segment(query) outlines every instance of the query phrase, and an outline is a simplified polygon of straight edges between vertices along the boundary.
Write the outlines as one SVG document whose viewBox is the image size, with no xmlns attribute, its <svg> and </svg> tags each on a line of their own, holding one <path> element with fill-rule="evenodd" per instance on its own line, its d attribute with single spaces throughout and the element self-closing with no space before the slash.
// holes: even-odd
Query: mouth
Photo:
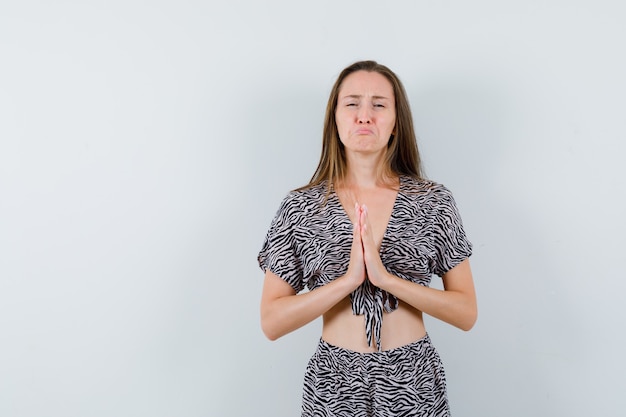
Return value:
<svg viewBox="0 0 626 417">
<path fill-rule="evenodd" d="M 370 129 L 365 128 L 361 128 L 354 132 L 358 135 L 367 135 L 372 134 L 372 130 Z"/>
</svg>

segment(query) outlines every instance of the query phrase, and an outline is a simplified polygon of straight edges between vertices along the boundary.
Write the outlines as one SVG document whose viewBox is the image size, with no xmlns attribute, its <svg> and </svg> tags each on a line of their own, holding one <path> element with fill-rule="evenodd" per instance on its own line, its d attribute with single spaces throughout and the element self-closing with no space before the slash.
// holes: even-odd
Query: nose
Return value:
<svg viewBox="0 0 626 417">
<path fill-rule="evenodd" d="M 357 115 L 358 123 L 361 124 L 367 124 L 371 123 L 371 115 L 370 110 L 366 107 L 368 106 L 362 106 L 359 110 L 358 114 Z"/>
</svg>

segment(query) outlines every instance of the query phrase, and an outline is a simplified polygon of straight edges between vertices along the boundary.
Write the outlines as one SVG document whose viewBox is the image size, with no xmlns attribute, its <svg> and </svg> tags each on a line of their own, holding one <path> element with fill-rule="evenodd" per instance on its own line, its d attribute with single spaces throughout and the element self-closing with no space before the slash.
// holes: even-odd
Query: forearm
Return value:
<svg viewBox="0 0 626 417">
<path fill-rule="evenodd" d="M 415 308 L 427 314 L 466 331 L 472 329 L 477 317 L 477 308 L 475 296 L 473 292 L 467 292 L 452 290 L 442 290 L 426 287 L 419 284 L 390 275 L 384 289 Z"/>
<path fill-rule="evenodd" d="M 346 277 L 341 277 L 312 291 L 303 294 L 282 296 L 263 301 L 261 307 L 261 325 L 264 333 L 271 340 L 275 340 L 309 323 L 322 315 L 352 292 L 355 288 Z"/>
</svg>

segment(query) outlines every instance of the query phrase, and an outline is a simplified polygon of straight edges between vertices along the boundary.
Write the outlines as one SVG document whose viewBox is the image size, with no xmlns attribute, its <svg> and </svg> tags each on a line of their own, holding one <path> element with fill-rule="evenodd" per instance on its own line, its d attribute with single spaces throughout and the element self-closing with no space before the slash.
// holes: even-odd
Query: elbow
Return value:
<svg viewBox="0 0 626 417">
<path fill-rule="evenodd" d="M 260 323 L 261 329 L 266 338 L 271 341 L 275 341 L 287 333 L 284 326 L 282 316 L 273 303 L 262 303 L 260 310 Z"/>
<path fill-rule="evenodd" d="M 262 326 L 262 329 L 264 334 L 268 340 L 273 341 L 277 340 L 277 339 L 281 336 L 269 329 L 267 329 Z"/>
<path fill-rule="evenodd" d="M 470 331 L 474 326 L 477 320 L 477 310 L 475 309 L 470 310 L 472 311 L 468 311 L 464 318 L 459 324 L 458 326 L 461 330 L 466 331 Z"/>
<path fill-rule="evenodd" d="M 475 320 L 473 321 L 468 321 L 465 323 L 463 323 L 459 326 L 458 326 L 461 330 L 466 331 L 466 332 L 471 330 L 474 326 L 475 324 Z"/>
<path fill-rule="evenodd" d="M 268 318 L 262 316 L 261 319 L 261 328 L 264 334 L 268 340 L 273 341 L 279 339 L 282 335 L 274 325 L 272 325 L 271 321 L 267 319 Z"/>
<path fill-rule="evenodd" d="M 279 337 L 279 336 L 272 334 L 271 334 L 264 332 L 264 333 L 266 337 L 269 341 L 276 341 Z"/>
</svg>

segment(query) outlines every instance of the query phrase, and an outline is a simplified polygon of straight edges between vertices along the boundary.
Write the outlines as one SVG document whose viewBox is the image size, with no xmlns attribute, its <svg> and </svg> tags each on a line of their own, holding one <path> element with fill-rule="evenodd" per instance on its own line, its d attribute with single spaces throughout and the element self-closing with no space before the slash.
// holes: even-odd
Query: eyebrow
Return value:
<svg viewBox="0 0 626 417">
<path fill-rule="evenodd" d="M 356 94 L 350 94 L 352 95 L 347 95 L 340 98 L 361 98 L 364 96 Z M 383 96 L 372 96 L 373 99 L 388 99 L 387 97 Z"/>
</svg>

